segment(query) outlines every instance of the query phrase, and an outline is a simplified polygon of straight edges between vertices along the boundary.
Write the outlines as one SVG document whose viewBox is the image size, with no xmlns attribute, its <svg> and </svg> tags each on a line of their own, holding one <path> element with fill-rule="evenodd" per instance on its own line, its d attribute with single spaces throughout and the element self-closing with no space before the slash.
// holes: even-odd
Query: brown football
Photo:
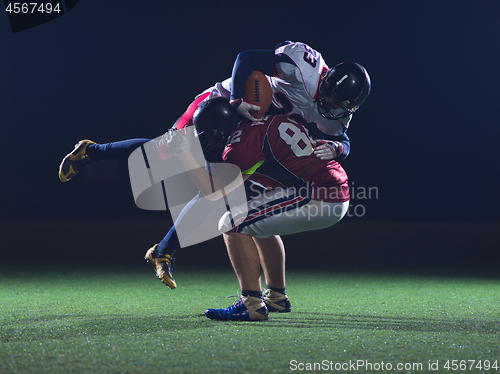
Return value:
<svg viewBox="0 0 500 374">
<path fill-rule="evenodd" d="M 254 117 L 259 118 L 263 117 L 266 113 L 271 105 L 272 99 L 272 89 L 266 77 L 262 72 L 258 71 L 253 71 L 247 80 L 244 88 L 244 92 L 243 99 L 247 102 L 261 107 L 260 111 L 249 111 Z"/>
</svg>

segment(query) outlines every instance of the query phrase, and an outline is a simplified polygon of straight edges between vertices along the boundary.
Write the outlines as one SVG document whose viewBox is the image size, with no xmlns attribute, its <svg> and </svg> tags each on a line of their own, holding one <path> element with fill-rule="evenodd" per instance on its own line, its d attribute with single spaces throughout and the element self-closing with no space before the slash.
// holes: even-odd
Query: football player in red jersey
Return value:
<svg viewBox="0 0 500 374">
<path fill-rule="evenodd" d="M 335 160 L 322 160 L 314 154 L 315 141 L 301 124 L 284 116 L 266 116 L 259 120 L 243 122 L 230 136 L 223 153 L 223 160 L 239 167 L 245 180 L 257 182 L 267 190 L 249 201 L 244 209 L 232 209 L 224 214 L 219 223 L 219 229 L 223 234 L 229 256 L 241 287 L 241 300 L 226 309 L 208 309 L 205 313 L 208 318 L 223 320 L 258 320 L 267 319 L 269 311 L 290 312 L 290 304 L 285 292 L 284 247 L 279 235 L 284 235 L 325 228 L 336 224 L 347 212 L 349 201 L 348 178 L 342 166 Z M 211 116 L 196 116 L 194 123 L 201 138 L 210 128 L 212 124 L 201 119 Z M 191 165 L 194 161 L 188 152 L 180 156 L 188 170 L 195 170 Z M 261 263 L 265 274 L 267 288 L 263 298 L 260 276 Z M 200 182 L 200 190 L 212 193 L 211 186 L 218 184 L 205 181 Z M 203 169 L 195 169 L 203 174 Z M 197 110 L 203 111 L 207 106 Z"/>
</svg>

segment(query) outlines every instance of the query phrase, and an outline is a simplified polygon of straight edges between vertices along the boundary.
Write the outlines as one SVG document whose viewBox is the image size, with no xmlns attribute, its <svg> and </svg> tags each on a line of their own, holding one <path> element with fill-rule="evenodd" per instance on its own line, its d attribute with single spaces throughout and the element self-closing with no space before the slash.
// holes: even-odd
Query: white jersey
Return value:
<svg viewBox="0 0 500 374">
<path fill-rule="evenodd" d="M 352 115 L 338 120 L 327 119 L 321 116 L 317 107 L 318 90 L 321 76 L 327 73 L 329 69 L 320 53 L 303 43 L 295 43 L 291 42 L 276 49 L 276 77 L 268 77 L 274 94 L 273 99 L 273 105 L 280 113 L 302 122 L 315 122 L 322 132 L 331 135 L 341 135 L 348 126 Z M 344 113 L 343 109 L 339 108 L 332 112 L 336 114 Z M 287 111 L 281 112 L 280 109 Z"/>
<path fill-rule="evenodd" d="M 323 133 L 335 136 L 341 135 L 348 126 L 352 115 L 344 118 L 333 120 L 322 117 L 317 108 L 317 102 L 320 79 L 329 69 L 320 53 L 303 43 L 291 42 L 277 48 L 275 52 L 276 58 L 276 76 L 271 77 L 267 76 L 273 91 L 273 97 L 270 111 L 276 114 L 287 116 L 302 123 L 314 122 Z M 211 92 L 208 98 L 219 96 L 230 98 L 231 88 L 231 77 L 203 92 Z M 341 108 L 331 111 L 335 114 L 341 114 L 345 111 Z"/>
</svg>

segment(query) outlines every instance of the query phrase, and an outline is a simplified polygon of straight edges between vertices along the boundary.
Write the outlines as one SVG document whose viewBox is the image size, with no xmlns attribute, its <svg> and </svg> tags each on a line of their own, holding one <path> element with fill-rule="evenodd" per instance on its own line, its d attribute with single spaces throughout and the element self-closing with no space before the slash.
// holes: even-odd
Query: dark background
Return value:
<svg viewBox="0 0 500 374">
<path fill-rule="evenodd" d="M 1 136 L 0 262 L 22 261 L 41 262 L 63 261 L 97 263 L 116 261 L 140 262 L 145 251 L 164 236 L 171 222 L 168 212 L 141 211 L 133 204 L 126 162 L 104 161 L 85 170 L 69 183 L 60 183 L 57 175 L 59 163 L 77 141 L 87 138 L 100 143 L 138 137 L 154 138 L 165 132 L 199 92 L 230 76 L 236 53 L 249 49 L 271 49 L 284 40 L 303 41 L 321 52 L 330 67 L 342 61 L 357 61 L 367 68 L 372 80 L 372 95 L 355 115 L 350 125 L 351 155 L 342 163 L 358 193 L 373 186 L 379 193 L 366 200 L 354 195 L 352 215 L 331 229 L 285 237 L 290 265 L 339 268 L 360 265 L 372 267 L 443 266 L 488 266 L 499 260 L 499 120 L 497 114 L 499 96 L 500 3 L 496 1 L 426 1 L 276 2 L 185 2 L 181 4 L 158 0 L 108 2 L 83 0 L 70 12 L 46 24 L 13 34 L 6 15 L 0 15 L 0 108 Z M 228 265 L 221 237 L 182 251 L 177 257 L 186 265 Z"/>
</svg>

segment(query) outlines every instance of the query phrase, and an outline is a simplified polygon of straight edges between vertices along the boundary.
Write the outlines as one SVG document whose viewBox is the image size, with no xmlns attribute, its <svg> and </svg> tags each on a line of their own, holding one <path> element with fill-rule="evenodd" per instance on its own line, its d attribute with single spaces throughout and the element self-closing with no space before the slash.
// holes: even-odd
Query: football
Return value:
<svg viewBox="0 0 500 374">
<path fill-rule="evenodd" d="M 260 106 L 260 111 L 249 111 L 254 117 L 259 118 L 263 117 L 266 113 L 271 105 L 272 99 L 272 89 L 266 77 L 262 72 L 258 71 L 253 71 L 247 80 L 244 88 L 244 92 L 243 99 L 247 102 L 254 105 Z"/>
</svg>

